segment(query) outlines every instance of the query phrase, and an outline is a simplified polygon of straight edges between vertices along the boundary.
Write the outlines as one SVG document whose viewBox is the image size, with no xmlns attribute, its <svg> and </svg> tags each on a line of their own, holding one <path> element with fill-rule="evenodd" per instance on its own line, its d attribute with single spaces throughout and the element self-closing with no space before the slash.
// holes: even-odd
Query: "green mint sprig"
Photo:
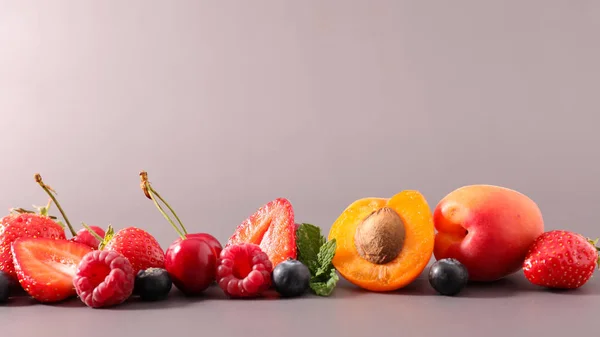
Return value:
<svg viewBox="0 0 600 337">
<path fill-rule="evenodd" d="M 329 241 L 322 235 L 319 227 L 310 224 L 304 223 L 298 227 L 296 240 L 298 253 L 297 259 L 308 267 L 311 275 L 310 284 L 311 289 L 317 296 L 330 296 L 337 284 L 339 277 L 331 261 L 335 255 L 336 249 L 336 240 L 334 239 Z"/>
</svg>

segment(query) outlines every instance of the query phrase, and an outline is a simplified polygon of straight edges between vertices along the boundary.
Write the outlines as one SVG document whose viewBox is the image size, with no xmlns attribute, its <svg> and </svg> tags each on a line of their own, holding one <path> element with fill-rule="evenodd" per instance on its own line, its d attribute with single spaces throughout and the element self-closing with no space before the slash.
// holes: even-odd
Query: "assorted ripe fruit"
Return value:
<svg viewBox="0 0 600 337">
<path fill-rule="evenodd" d="M 491 282 L 521 271 L 532 284 L 546 288 L 575 289 L 587 283 L 599 265 L 598 240 L 593 241 L 577 233 L 564 230 L 545 231 L 541 211 L 535 202 L 520 192 L 503 187 L 488 185 L 472 185 L 459 188 L 446 195 L 432 210 L 420 191 L 404 190 L 388 198 L 365 198 L 354 201 L 341 212 L 325 237 L 319 227 L 308 223 L 297 223 L 291 202 L 284 198 L 277 198 L 263 205 L 236 226 L 224 246 L 213 235 L 203 232 L 189 233 L 173 209 L 148 181 L 148 173 L 141 171 L 140 187 L 178 235 L 165 251 L 150 232 L 138 227 L 128 226 L 115 232 L 110 224 L 106 229 L 82 223 L 82 229 L 75 231 L 51 188 L 36 173 L 35 180 L 51 199 L 47 206 L 39 207 L 37 212 L 16 208 L 0 220 L 0 303 L 8 302 L 14 288 L 20 288 L 40 303 L 58 302 L 77 297 L 89 308 L 113 307 L 134 298 L 149 302 L 166 300 L 174 287 L 185 296 L 199 296 L 212 286 L 217 287 L 229 299 L 251 299 L 273 293 L 285 299 L 306 295 L 331 296 L 337 286 L 340 275 L 354 285 L 372 292 L 391 292 L 405 287 L 421 276 L 433 256 L 435 260 L 427 272 L 430 287 L 441 295 L 456 296 L 467 287 L 470 281 Z M 56 205 L 66 225 L 48 213 L 52 204 Z"/>
</svg>

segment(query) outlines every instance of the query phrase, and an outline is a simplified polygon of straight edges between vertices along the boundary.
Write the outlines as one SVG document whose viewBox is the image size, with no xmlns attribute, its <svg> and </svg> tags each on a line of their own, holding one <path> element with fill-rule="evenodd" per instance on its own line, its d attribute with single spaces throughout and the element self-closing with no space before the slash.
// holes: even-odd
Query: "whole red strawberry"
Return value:
<svg viewBox="0 0 600 337">
<path fill-rule="evenodd" d="M 165 268 L 165 253 L 155 238 L 147 232 L 139 228 L 133 227 L 128 227 L 120 230 L 115 234 L 113 234 L 113 228 L 109 226 L 104 242 L 100 244 L 100 249 L 104 248 L 105 250 L 118 252 L 127 258 L 133 267 L 134 274 L 141 270 L 145 270 L 149 268 Z"/>
<path fill-rule="evenodd" d="M 539 236 L 530 248 L 523 265 L 524 274 L 531 283 L 543 287 L 565 289 L 575 289 L 584 285 L 592 276 L 598 265 L 598 249 L 595 245 L 597 241 L 591 241 L 578 233 L 562 230 L 552 230 Z"/>
<path fill-rule="evenodd" d="M 17 276 L 15 271 L 11 249 L 12 243 L 19 238 L 44 238 L 66 240 L 65 231 L 62 226 L 47 215 L 32 213 L 14 213 L 6 216 L 1 220 L 0 227 L 0 269 L 11 277 L 16 280 Z"/>
</svg>

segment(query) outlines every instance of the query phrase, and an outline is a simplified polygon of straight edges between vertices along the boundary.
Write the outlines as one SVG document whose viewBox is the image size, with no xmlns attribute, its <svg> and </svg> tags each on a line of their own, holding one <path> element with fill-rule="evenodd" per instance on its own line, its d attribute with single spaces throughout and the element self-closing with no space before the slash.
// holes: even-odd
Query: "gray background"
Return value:
<svg viewBox="0 0 600 337">
<path fill-rule="evenodd" d="M 264 202 L 282 196 L 293 201 L 297 221 L 318 224 L 326 231 L 341 211 L 353 200 L 367 196 L 389 196 L 403 189 L 420 189 L 433 207 L 446 193 L 465 184 L 490 183 L 517 189 L 533 198 L 543 211 L 547 229 L 566 228 L 589 236 L 600 235 L 597 224 L 599 151 L 598 117 L 600 3 L 593 1 L 161 1 L 0 1 L 0 152 L 2 156 L 0 208 L 45 204 L 46 196 L 32 179 L 36 171 L 59 193 L 59 198 L 72 221 L 120 228 L 139 225 L 154 234 L 165 248 L 176 235 L 138 188 L 138 170 L 148 170 L 153 186 L 171 202 L 190 231 L 208 231 L 224 242 L 238 224 Z M 459 298 L 444 298 L 434 295 L 423 277 L 404 290 L 393 294 L 368 294 L 342 282 L 332 298 L 305 298 L 289 301 L 228 301 L 214 288 L 202 299 L 183 299 L 174 291 L 172 300 L 152 306 L 132 303 L 111 310 L 91 310 L 74 301 L 59 306 L 33 305 L 24 298 L 0 309 L 2 336 L 81 336 L 117 336 L 187 334 L 286 336 L 319 336 L 418 335 L 530 336 L 592 331 L 599 307 L 600 285 L 596 278 L 579 291 L 557 294 L 533 288 L 518 274 L 496 285 L 472 286 Z"/>
</svg>

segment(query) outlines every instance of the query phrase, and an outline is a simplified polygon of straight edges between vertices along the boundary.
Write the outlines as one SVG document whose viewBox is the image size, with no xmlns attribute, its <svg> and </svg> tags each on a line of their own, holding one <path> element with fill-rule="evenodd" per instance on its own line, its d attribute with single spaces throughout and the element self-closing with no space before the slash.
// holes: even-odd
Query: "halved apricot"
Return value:
<svg viewBox="0 0 600 337">
<path fill-rule="evenodd" d="M 432 213 L 426 200 L 420 192 L 406 189 L 390 198 L 366 198 L 357 200 L 348 206 L 331 226 L 328 240 L 336 239 L 337 249 L 332 262 L 340 274 L 351 283 L 367 290 L 379 292 L 397 290 L 409 284 L 419 276 L 430 261 L 434 249 L 435 234 Z"/>
</svg>

